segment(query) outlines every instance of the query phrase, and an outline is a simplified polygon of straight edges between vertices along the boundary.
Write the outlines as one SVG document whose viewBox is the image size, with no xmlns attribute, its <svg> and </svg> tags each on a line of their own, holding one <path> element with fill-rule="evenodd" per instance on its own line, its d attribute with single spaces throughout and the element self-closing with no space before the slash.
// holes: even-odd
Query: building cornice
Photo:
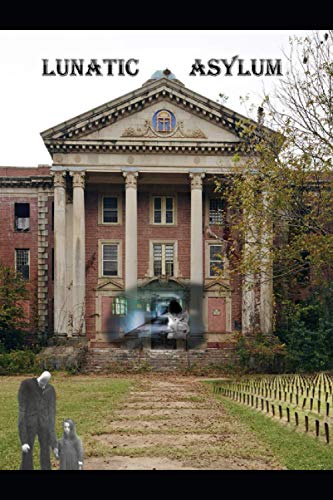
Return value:
<svg viewBox="0 0 333 500">
<path fill-rule="evenodd" d="M 51 175 L 49 176 L 38 176 L 24 177 L 22 176 L 18 177 L 0 176 L 0 187 L 13 187 L 36 188 L 53 188 L 53 179 Z"/>
<path fill-rule="evenodd" d="M 95 141 L 91 140 L 81 141 L 76 141 L 46 140 L 45 143 L 51 155 L 58 153 L 110 153 L 141 153 L 145 154 L 150 153 L 182 154 L 182 153 L 218 155 L 232 155 L 241 150 L 241 146 L 240 142 L 217 142 L 203 141 L 181 142 L 175 141 L 171 144 L 166 142 L 158 141 L 126 141 L 116 140 L 112 141 L 108 140 Z"/>
</svg>

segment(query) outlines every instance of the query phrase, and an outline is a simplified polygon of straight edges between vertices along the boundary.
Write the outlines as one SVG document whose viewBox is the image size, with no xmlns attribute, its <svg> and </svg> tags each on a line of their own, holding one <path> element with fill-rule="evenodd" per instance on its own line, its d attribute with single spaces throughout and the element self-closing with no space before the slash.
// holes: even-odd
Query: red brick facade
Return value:
<svg viewBox="0 0 333 500">
<path fill-rule="evenodd" d="M 48 267 L 48 332 L 53 333 L 53 294 L 54 282 L 52 274 L 52 251 L 54 247 L 54 234 L 52 217 L 53 209 L 53 189 L 50 169 L 46 167 L 20 169 L 8 167 L 0 169 L 0 181 L 2 180 L 0 195 L 0 231 L 2 236 L 0 248 L 0 263 L 15 267 L 15 249 L 24 248 L 30 250 L 30 277 L 29 281 L 30 299 L 29 308 L 31 321 L 37 310 L 38 293 L 38 189 L 43 190 L 41 182 L 47 178 L 49 183 L 46 189 L 48 193 L 47 211 L 48 231 L 47 239 Z M 141 185 L 139 180 L 137 197 L 138 231 L 138 279 L 144 280 L 151 266 L 149 241 L 176 241 L 178 250 L 178 277 L 185 280 L 190 280 L 191 231 L 191 193 L 190 186 L 180 184 L 152 185 Z M 124 277 L 125 265 L 125 187 L 120 184 L 98 185 L 90 184 L 87 180 L 85 190 L 86 264 L 86 336 L 88 340 L 96 340 L 96 316 L 102 314 L 101 323 L 103 332 L 107 327 L 105 311 L 110 311 L 112 297 L 102 296 L 102 311 L 98 310 L 97 304 L 99 277 L 99 240 L 118 240 L 122 242 L 122 268 Z M 206 311 L 209 334 L 225 334 L 241 327 L 241 300 L 240 280 L 236 277 L 231 285 L 231 329 L 226 324 L 226 298 L 215 296 L 207 297 Z M 175 200 L 175 224 L 168 227 L 151 224 L 152 196 L 173 196 Z M 99 210 L 100 198 L 102 196 L 118 196 L 121 201 L 121 219 L 119 224 L 110 226 L 101 224 Z M 19 232 L 14 229 L 14 203 L 30 203 L 30 229 L 25 232 Z M 212 235 L 206 232 L 207 214 L 207 205 L 204 201 L 203 206 L 202 228 L 203 236 L 203 265 L 205 286 L 213 280 L 207 276 L 206 241 L 212 242 Z M 210 225 L 210 229 L 218 236 L 222 236 L 223 231 L 219 225 Z M 207 346 L 218 347 L 219 343 L 213 336 Z M 209 196 L 210 190 L 204 188 L 204 200 Z"/>
</svg>

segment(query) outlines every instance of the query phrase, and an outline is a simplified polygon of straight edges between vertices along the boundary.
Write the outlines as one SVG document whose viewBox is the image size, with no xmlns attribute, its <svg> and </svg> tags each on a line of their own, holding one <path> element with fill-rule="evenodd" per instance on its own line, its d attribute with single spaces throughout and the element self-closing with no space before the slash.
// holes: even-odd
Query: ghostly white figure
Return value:
<svg viewBox="0 0 333 500">
<path fill-rule="evenodd" d="M 189 315 L 187 311 L 177 314 L 173 314 L 169 313 L 167 314 L 168 318 L 168 332 L 167 339 L 181 339 L 186 340 L 187 334 L 190 332 L 188 323 L 189 319 Z"/>
</svg>

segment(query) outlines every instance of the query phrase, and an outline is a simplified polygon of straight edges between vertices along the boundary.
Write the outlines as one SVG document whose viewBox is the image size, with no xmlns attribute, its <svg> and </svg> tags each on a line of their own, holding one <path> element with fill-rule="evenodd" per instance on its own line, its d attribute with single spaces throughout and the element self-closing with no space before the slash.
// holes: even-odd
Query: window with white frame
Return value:
<svg viewBox="0 0 333 500">
<path fill-rule="evenodd" d="M 174 224 L 175 214 L 175 205 L 173 197 L 163 196 L 157 197 L 153 197 L 153 224 Z"/>
<path fill-rule="evenodd" d="M 23 278 L 24 279 L 28 280 L 30 276 L 30 250 L 28 249 L 15 249 L 15 258 L 16 272 L 21 273 L 21 274 Z"/>
<path fill-rule="evenodd" d="M 102 276 L 119 276 L 119 244 L 115 243 L 110 244 L 108 243 L 102 243 Z"/>
<path fill-rule="evenodd" d="M 127 301 L 126 297 L 115 297 L 112 302 L 112 314 L 115 315 L 126 315 L 127 313 Z"/>
<path fill-rule="evenodd" d="M 153 268 L 154 276 L 174 276 L 174 244 L 166 243 L 154 243 L 153 246 Z"/>
<path fill-rule="evenodd" d="M 213 244 L 209 245 L 209 275 L 210 277 L 219 276 L 224 267 L 223 266 L 222 249 L 222 245 L 218 245 Z"/>
<path fill-rule="evenodd" d="M 223 218 L 224 202 L 222 199 L 218 198 L 213 198 L 209 199 L 209 224 L 214 224 L 218 225 L 223 223 Z"/>
<path fill-rule="evenodd" d="M 103 215 L 102 220 L 104 224 L 117 224 L 119 221 L 119 214 L 118 197 L 112 196 L 104 196 L 102 205 Z"/>
</svg>

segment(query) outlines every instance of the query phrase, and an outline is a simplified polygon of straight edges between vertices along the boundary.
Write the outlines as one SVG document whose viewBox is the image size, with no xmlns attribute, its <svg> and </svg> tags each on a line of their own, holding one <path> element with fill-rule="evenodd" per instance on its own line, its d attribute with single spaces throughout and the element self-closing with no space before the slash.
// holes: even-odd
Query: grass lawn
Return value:
<svg viewBox="0 0 333 500">
<path fill-rule="evenodd" d="M 235 402 L 226 397 L 216 395 L 223 405 L 234 418 L 241 421 L 247 425 L 250 430 L 257 434 L 261 441 L 265 442 L 286 468 L 292 470 L 333 470 L 333 449 L 332 444 L 327 445 L 304 433 L 296 431 L 292 425 L 285 426 L 253 409 L 248 408 L 240 403 Z"/>
<path fill-rule="evenodd" d="M 55 373 L 50 381 L 55 388 L 57 395 L 56 429 L 58 438 L 62 436 L 62 421 L 66 418 L 72 418 L 77 426 L 77 433 L 82 439 L 86 456 L 102 453 L 91 437 L 91 433 L 102 433 L 104 428 L 112 419 L 113 411 L 134 384 L 132 380 L 125 378 L 116 378 L 97 376 L 69 376 L 65 374 Z M 0 377 L 0 470 L 15 470 L 19 468 L 21 459 L 21 447 L 19 439 L 17 422 L 18 416 L 18 408 L 17 393 L 21 381 L 32 376 L 22 376 Z M 35 440 L 34 463 L 35 469 L 39 469 L 39 448 L 38 439 Z M 58 469 L 58 462 L 52 458 L 53 467 Z"/>
</svg>

